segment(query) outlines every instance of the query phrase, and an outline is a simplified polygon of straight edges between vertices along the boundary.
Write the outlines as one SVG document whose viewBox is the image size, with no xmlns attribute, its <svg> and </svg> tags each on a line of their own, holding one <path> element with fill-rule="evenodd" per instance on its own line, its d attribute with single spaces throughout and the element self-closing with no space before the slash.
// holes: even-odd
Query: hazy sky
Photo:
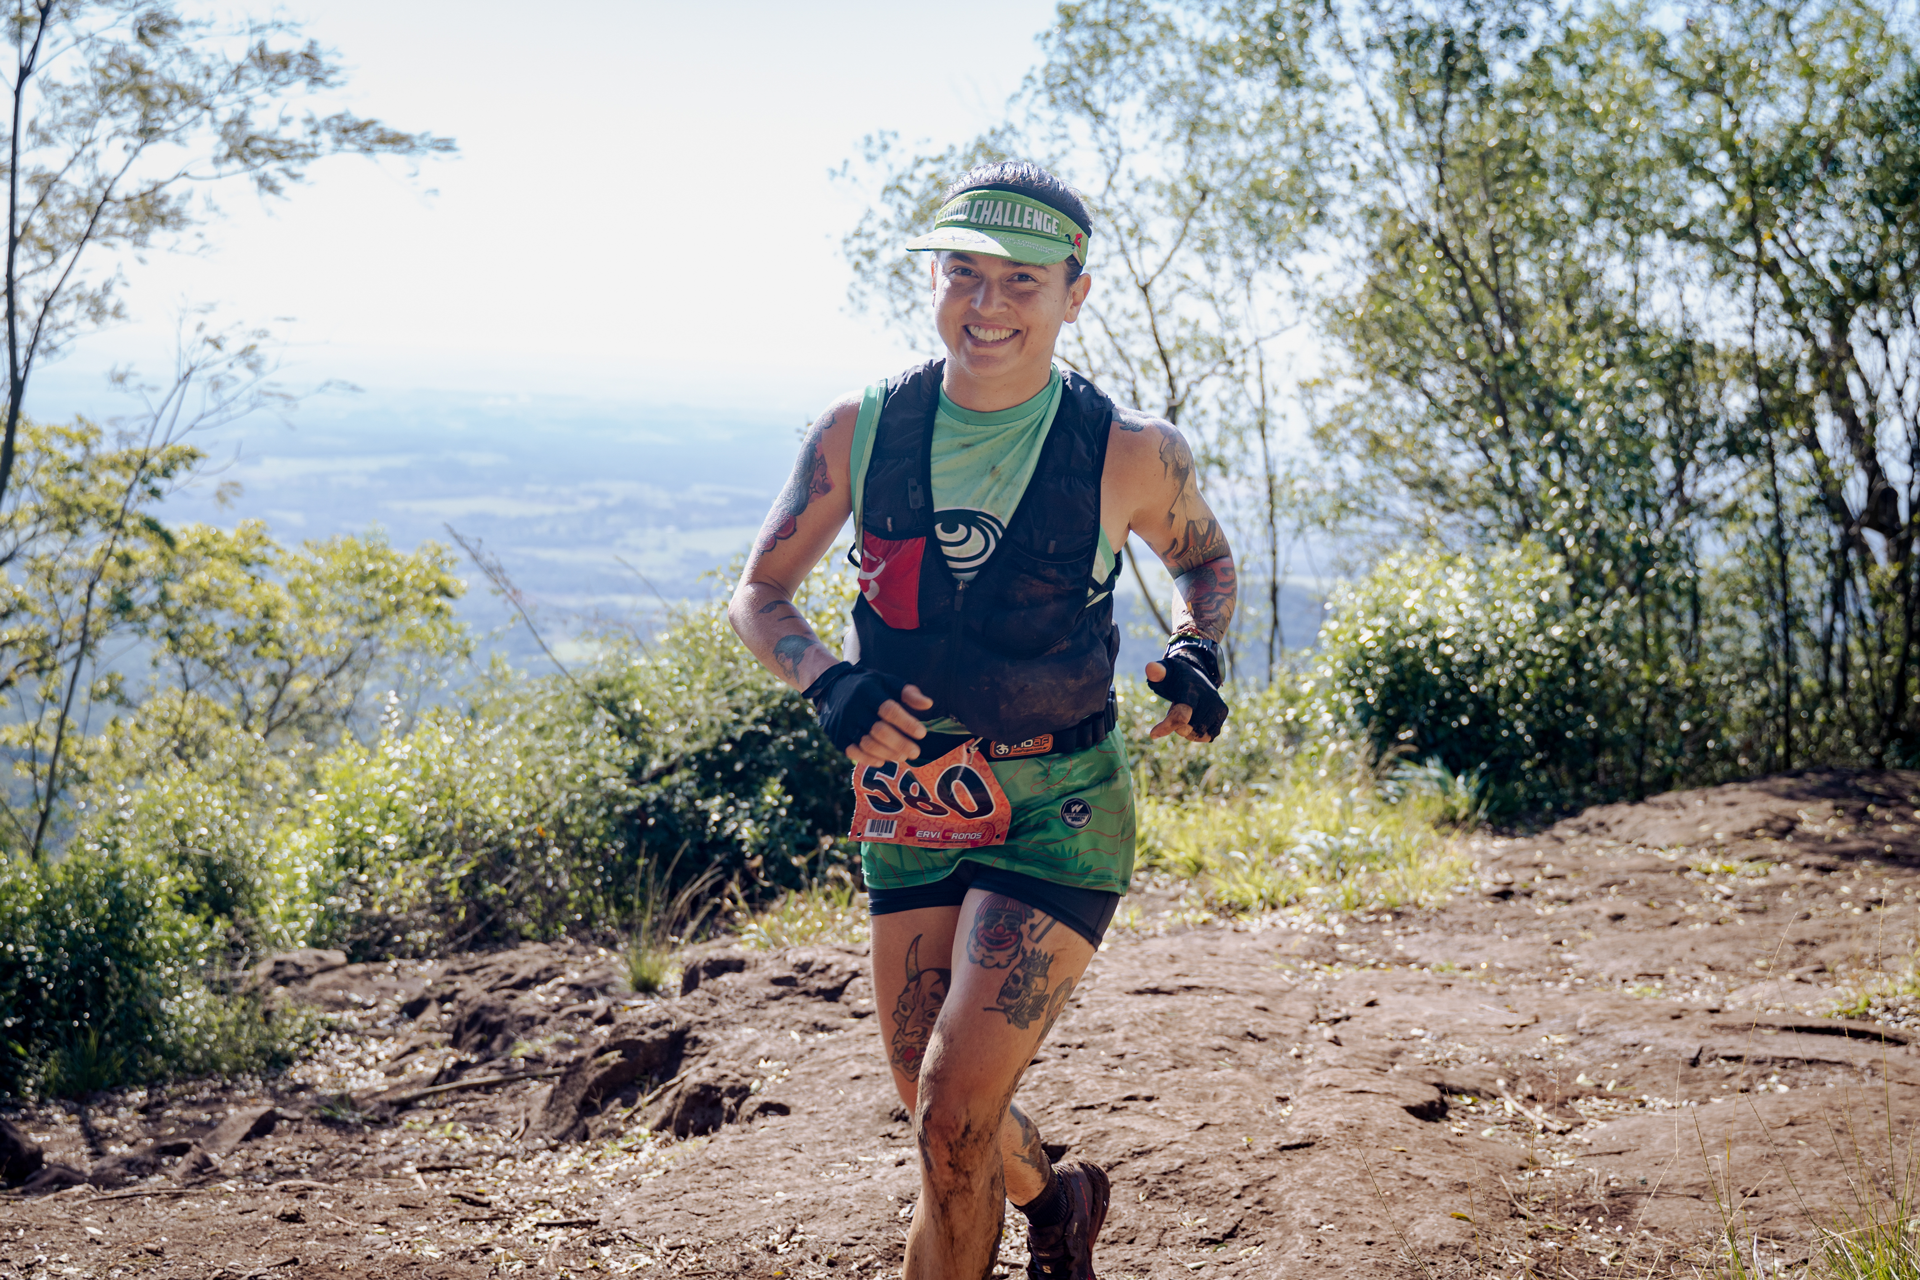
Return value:
<svg viewBox="0 0 1920 1280">
<path fill-rule="evenodd" d="M 206 253 L 128 266 L 132 323 L 84 342 L 42 385 L 45 414 L 111 363 L 163 364 L 181 303 L 216 303 L 233 319 L 277 322 L 296 376 L 349 379 L 373 393 L 442 388 L 510 395 L 568 394 L 809 414 L 835 393 L 902 366 L 909 354 L 872 321 L 845 313 L 847 273 L 837 242 L 860 216 L 854 192 L 827 175 L 877 128 L 945 145 L 989 126 L 1036 57 L 1034 39 L 1052 17 L 1048 0 L 973 0 L 956 30 L 950 8 L 861 0 L 797 3 L 570 0 L 542 7 L 479 0 L 293 0 L 282 8 L 353 67 L 349 106 L 398 126 L 454 136 L 461 154 L 419 168 L 340 158 L 318 166 L 290 201 L 263 204 L 245 189 L 228 189 Z"/>
</svg>

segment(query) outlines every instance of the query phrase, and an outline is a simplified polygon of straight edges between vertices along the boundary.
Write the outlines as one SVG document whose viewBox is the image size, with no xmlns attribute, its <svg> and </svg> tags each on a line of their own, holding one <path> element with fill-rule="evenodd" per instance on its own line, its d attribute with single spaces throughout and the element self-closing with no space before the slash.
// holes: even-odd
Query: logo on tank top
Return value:
<svg viewBox="0 0 1920 1280">
<path fill-rule="evenodd" d="M 1093 817 L 1092 806 L 1082 798 L 1074 797 L 1063 802 L 1059 809 L 1061 820 L 1072 829 L 1078 830 L 1087 826 Z"/>
<path fill-rule="evenodd" d="M 950 569 L 959 574 L 976 574 L 993 553 L 1004 533 L 1004 526 L 999 519 L 984 510 L 961 508 L 940 510 L 935 516 L 935 537 Z"/>
</svg>

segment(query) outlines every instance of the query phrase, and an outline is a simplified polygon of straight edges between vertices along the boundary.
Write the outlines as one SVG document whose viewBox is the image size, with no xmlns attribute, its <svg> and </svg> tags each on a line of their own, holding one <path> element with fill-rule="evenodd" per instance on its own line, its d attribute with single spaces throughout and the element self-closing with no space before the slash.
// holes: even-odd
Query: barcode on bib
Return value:
<svg viewBox="0 0 1920 1280">
<path fill-rule="evenodd" d="M 871 818 L 866 821 L 863 835 L 867 838 L 884 839 L 893 837 L 896 833 L 898 823 L 896 819 L 887 819 Z"/>
</svg>

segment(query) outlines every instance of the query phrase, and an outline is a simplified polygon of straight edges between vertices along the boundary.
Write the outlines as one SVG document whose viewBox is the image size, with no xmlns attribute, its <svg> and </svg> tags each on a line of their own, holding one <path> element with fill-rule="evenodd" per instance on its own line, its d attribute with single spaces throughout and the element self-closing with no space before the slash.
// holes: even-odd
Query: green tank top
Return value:
<svg viewBox="0 0 1920 1280">
<path fill-rule="evenodd" d="M 1134 863 L 1135 817 L 1124 734 L 1118 727 L 1102 742 L 1079 753 L 989 763 L 1013 808 L 1011 831 L 1003 844 L 984 848 L 928 849 L 869 841 L 860 843 L 863 874 L 869 885 L 880 889 L 913 887 L 944 878 L 963 859 L 1079 888 L 1126 893 Z M 970 582 L 993 551 L 1030 483 L 1062 398 L 1063 381 L 1057 366 L 1047 387 L 1030 401 L 1003 411 L 979 413 L 960 408 L 940 393 L 931 445 L 931 474 L 936 538 L 954 577 Z M 864 483 L 886 388 L 884 381 L 866 389 L 851 445 L 852 496 L 857 531 L 862 512 Z M 1099 532 L 1089 604 L 1103 594 L 1116 562 L 1104 528 Z M 966 725 L 948 716 L 927 723 L 935 733 L 965 733 Z"/>
<path fill-rule="evenodd" d="M 1046 388 L 1026 402 L 1001 411 L 975 412 L 956 405 L 941 390 L 931 445 L 931 476 L 936 538 L 951 573 L 962 582 L 971 581 L 997 546 L 1030 482 L 1060 403 L 1064 380 L 1056 365 Z M 855 528 L 859 528 L 865 479 L 886 387 L 883 381 L 865 389 L 851 444 L 851 467 Z M 1089 602 L 1097 600 L 1114 568 L 1115 557 L 1103 527 L 1099 532 Z"/>
</svg>

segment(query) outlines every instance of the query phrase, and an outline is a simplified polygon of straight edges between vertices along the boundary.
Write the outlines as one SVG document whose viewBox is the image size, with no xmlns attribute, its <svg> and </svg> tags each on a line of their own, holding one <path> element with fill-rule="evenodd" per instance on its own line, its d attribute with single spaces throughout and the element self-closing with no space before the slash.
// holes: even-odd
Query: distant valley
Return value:
<svg viewBox="0 0 1920 1280">
<path fill-rule="evenodd" d="M 776 422 L 774 415 L 538 397 L 509 398 L 420 392 L 316 399 L 301 407 L 289 424 L 261 415 L 197 441 L 212 459 L 204 478 L 169 502 L 169 517 L 229 526 L 244 518 L 262 518 L 285 543 L 381 527 L 396 546 L 411 548 L 428 539 L 449 543 L 448 525 L 495 555 L 536 608 L 543 634 L 565 654 L 582 652 L 581 638 L 602 621 L 647 627 L 670 602 L 705 599 L 728 589 L 713 573 L 746 549 L 788 472 L 802 422 Z M 509 608 L 462 556 L 469 592 L 460 612 L 485 638 L 481 658 L 494 651 L 529 669 L 546 661 Z M 1320 609 L 1314 594 L 1289 586 L 1283 594 L 1282 625 L 1295 644 L 1316 631 Z M 1134 670 L 1157 652 L 1157 643 L 1128 634 L 1122 665 Z M 1123 623 L 1146 618 L 1129 573 L 1123 580 L 1118 602 Z M 222 503 L 218 491 L 233 481 L 240 491 Z"/>
</svg>

